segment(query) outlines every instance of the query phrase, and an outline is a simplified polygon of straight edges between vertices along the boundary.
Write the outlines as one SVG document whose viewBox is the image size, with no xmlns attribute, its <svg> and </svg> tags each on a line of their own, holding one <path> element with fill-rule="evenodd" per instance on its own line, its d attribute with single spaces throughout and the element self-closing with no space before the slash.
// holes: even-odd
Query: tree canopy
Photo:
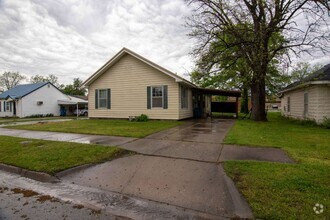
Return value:
<svg viewBox="0 0 330 220">
<path fill-rule="evenodd" d="M 18 72 L 13 72 L 7 71 L 0 75 L 0 88 L 4 90 L 8 90 L 19 84 L 19 83 L 25 79 L 25 76 L 24 76 Z"/>
<path fill-rule="evenodd" d="M 292 70 L 290 73 L 290 82 L 293 83 L 297 81 L 299 81 L 308 76 L 312 74 L 316 71 L 322 68 L 322 65 L 318 64 L 312 65 L 307 62 L 299 62 L 294 66 L 293 66 Z"/>
<path fill-rule="evenodd" d="M 32 76 L 29 81 L 30 81 L 30 83 L 48 82 L 49 82 L 58 87 L 60 87 L 60 84 L 58 80 L 58 77 L 52 74 L 50 74 L 46 76 L 38 75 L 39 74 Z"/>
<path fill-rule="evenodd" d="M 83 82 L 82 80 L 78 78 L 74 78 L 72 84 L 69 84 L 60 89 L 62 90 L 62 92 L 69 95 L 78 95 L 85 96 L 86 94 L 86 89 L 81 87 Z"/>
<path fill-rule="evenodd" d="M 280 0 L 276 1 L 270 0 L 261 1 L 255 0 L 244 0 L 240 1 L 222 0 L 192 0 L 187 1 L 196 8 L 194 15 L 190 17 L 188 24 L 191 28 L 191 36 L 197 38 L 198 42 L 194 54 L 198 59 L 208 54 L 212 57 L 224 54 L 229 55 L 225 62 L 231 61 L 232 65 L 224 66 L 227 68 L 232 66 L 238 62 L 244 62 L 248 74 L 244 76 L 251 89 L 252 111 L 252 118 L 255 120 L 266 120 L 265 107 L 265 97 L 267 89 L 266 86 L 267 82 L 277 78 L 276 76 L 282 74 L 274 72 L 276 65 L 280 65 L 281 61 L 280 57 L 285 53 L 289 58 L 292 53 L 298 55 L 302 52 L 309 52 L 312 50 L 317 50 L 325 52 L 329 49 L 330 33 L 327 28 L 320 28 L 322 25 L 326 27 L 329 6 L 326 1 L 298 0 Z M 306 20 L 306 25 L 298 27 L 296 22 L 298 18 L 301 20 Z M 218 43 L 219 41 L 221 45 L 215 53 L 211 53 L 213 45 Z M 231 79 L 238 78 L 242 78 L 241 74 L 233 74 Z M 208 69 L 208 73 L 212 73 L 212 69 Z"/>
</svg>

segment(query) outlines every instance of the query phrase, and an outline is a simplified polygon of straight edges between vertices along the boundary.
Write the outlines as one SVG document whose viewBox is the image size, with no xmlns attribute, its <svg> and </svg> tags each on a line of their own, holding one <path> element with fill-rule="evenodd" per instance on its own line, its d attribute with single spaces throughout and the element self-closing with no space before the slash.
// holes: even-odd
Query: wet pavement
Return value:
<svg viewBox="0 0 330 220">
<path fill-rule="evenodd" d="M 32 191 L 16 188 L 0 187 L 0 220 L 13 220 L 17 219 L 26 220 L 30 219 L 37 220 L 50 220 L 69 219 L 92 220 L 109 220 L 122 219 L 124 218 L 116 217 L 108 213 L 100 212 L 99 210 L 91 209 L 87 208 L 82 205 L 77 205 L 70 202 L 65 202 L 49 196 L 47 195 L 42 195 Z"/>
<path fill-rule="evenodd" d="M 232 218 L 236 216 L 247 217 L 253 217 L 247 204 L 237 191 L 233 192 L 236 188 L 227 178 L 221 164 L 200 162 L 180 159 L 173 159 L 151 156 L 134 155 L 129 157 L 122 158 L 91 167 L 81 171 L 72 173 L 62 177 L 61 179 L 67 182 L 73 183 L 93 188 L 97 188 L 108 191 L 113 191 L 124 194 L 150 200 L 173 205 L 221 217 Z"/>
<path fill-rule="evenodd" d="M 91 143 L 112 146 L 117 146 L 140 153 L 140 155 L 126 157 L 86 168 L 68 170 L 59 176 L 62 181 L 58 187 L 62 184 L 69 185 L 69 189 L 74 189 L 78 190 L 69 194 L 77 194 L 81 189 L 95 190 L 104 194 L 101 198 L 112 198 L 101 202 L 96 199 L 102 206 L 106 203 L 114 204 L 113 197 L 118 205 L 111 208 L 107 207 L 112 213 L 123 214 L 119 211 L 130 209 L 129 205 L 119 195 L 129 198 L 135 198 L 131 201 L 138 207 L 139 213 L 125 216 L 140 219 L 193 217 L 199 217 L 206 214 L 210 219 L 245 218 L 253 218 L 252 213 L 245 199 L 240 195 L 232 181 L 226 175 L 220 162 L 230 160 L 255 160 L 288 163 L 294 163 L 282 150 L 273 148 L 256 148 L 227 145 L 223 144 L 223 139 L 236 120 L 210 119 L 206 120 L 194 120 L 186 121 L 184 125 L 153 134 L 142 139 L 93 135 L 73 134 L 54 132 L 41 132 L 16 130 L 0 128 L 0 134 L 4 135 L 60 141 L 68 141 L 80 143 Z M 90 197 L 83 193 L 79 197 L 80 201 Z M 164 203 L 169 206 L 170 210 L 165 209 Z M 141 207 L 141 204 L 149 205 Z M 108 197 L 109 192 L 112 196 Z"/>
<path fill-rule="evenodd" d="M 54 219 L 114 219 L 118 220 L 127 219 L 175 219 L 228 219 L 225 218 L 184 208 L 167 204 L 143 199 L 105 190 L 78 185 L 65 181 L 55 184 L 47 183 L 43 183 L 8 173 L 0 171 L 0 219 L 31 219 L 35 220 Z M 31 194 L 31 191 L 38 193 L 33 196 L 26 195 L 25 197 L 18 193 L 12 191 L 19 191 L 26 194 Z M 41 195 L 43 198 L 39 202 Z"/>
<path fill-rule="evenodd" d="M 142 139 L 140 139 L 120 145 L 121 148 L 138 152 L 143 154 L 185 159 L 209 162 L 218 162 L 223 147 L 221 143 L 222 143 L 225 136 L 229 130 L 234 124 L 235 120 L 225 120 L 217 119 L 213 120 L 210 119 L 206 120 L 200 120 L 188 121 L 183 125 L 150 135 Z"/>
<path fill-rule="evenodd" d="M 222 143 L 226 135 L 229 130 L 233 125 L 236 120 L 224 119 L 209 119 L 202 120 L 192 120 L 188 121 L 185 125 L 173 128 L 147 136 L 146 139 L 168 140 L 183 141 L 189 142 L 208 143 Z"/>
<path fill-rule="evenodd" d="M 10 126 L 19 125 L 23 125 L 36 124 L 40 123 L 55 122 L 62 122 L 74 120 L 75 119 L 51 119 L 37 120 L 25 121 L 21 121 L 11 122 L 11 121 L 9 118 L 8 120 L 4 120 L 0 121 L 0 127 Z M 82 120 L 84 119 L 80 119 L 78 120 Z"/>
<path fill-rule="evenodd" d="M 109 146 L 116 146 L 120 145 L 136 140 L 136 138 L 123 137 L 111 136 L 96 135 L 78 134 L 72 133 L 54 132 L 38 131 L 20 130 L 5 128 L 0 128 L 0 135 L 20 137 L 23 138 L 40 139 L 44 140 L 59 141 L 72 142 L 88 144 L 99 144 Z"/>
<path fill-rule="evenodd" d="M 295 163 L 295 161 L 288 156 L 283 150 L 275 148 L 268 148 L 250 147 L 242 146 L 228 145 L 224 145 L 223 148 L 222 152 L 219 158 L 220 162 L 232 160 L 245 160 L 266 161 L 270 162 L 289 163 Z"/>
</svg>

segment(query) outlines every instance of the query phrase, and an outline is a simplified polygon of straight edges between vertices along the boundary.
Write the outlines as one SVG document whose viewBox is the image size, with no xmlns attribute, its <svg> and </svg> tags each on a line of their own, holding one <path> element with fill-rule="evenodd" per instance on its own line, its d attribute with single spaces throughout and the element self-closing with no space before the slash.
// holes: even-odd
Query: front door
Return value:
<svg viewBox="0 0 330 220">
<path fill-rule="evenodd" d="M 193 94 L 193 104 L 194 118 L 201 118 L 203 114 L 203 95 L 201 93 L 195 92 Z"/>
<path fill-rule="evenodd" d="M 13 105 L 13 116 L 16 116 L 16 102 L 14 100 Z"/>
</svg>

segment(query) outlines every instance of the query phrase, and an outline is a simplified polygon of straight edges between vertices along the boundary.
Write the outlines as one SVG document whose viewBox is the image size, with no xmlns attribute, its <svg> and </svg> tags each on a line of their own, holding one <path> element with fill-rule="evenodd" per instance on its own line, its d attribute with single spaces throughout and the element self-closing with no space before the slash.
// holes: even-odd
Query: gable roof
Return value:
<svg viewBox="0 0 330 220">
<path fill-rule="evenodd" d="M 124 47 L 98 70 L 83 83 L 82 86 L 88 86 L 93 82 L 101 75 L 105 72 L 118 61 L 125 55 L 128 54 L 143 62 L 152 67 L 169 76 L 175 79 L 176 82 L 180 82 L 185 84 L 191 87 L 195 87 L 197 86 L 187 80 L 168 70 L 143 57 L 140 55 Z"/>
<path fill-rule="evenodd" d="M 318 70 L 312 74 L 306 77 L 299 81 L 293 83 L 284 88 L 280 93 L 290 91 L 297 88 L 298 87 L 310 84 L 318 84 L 327 83 L 327 81 L 330 85 L 330 63 Z"/>
<path fill-rule="evenodd" d="M 18 85 L 0 94 L 0 99 L 7 99 L 9 98 L 14 99 L 18 99 L 23 97 L 27 95 L 40 88 L 49 83 L 50 82 L 40 82 L 42 83 L 26 84 Z"/>
</svg>

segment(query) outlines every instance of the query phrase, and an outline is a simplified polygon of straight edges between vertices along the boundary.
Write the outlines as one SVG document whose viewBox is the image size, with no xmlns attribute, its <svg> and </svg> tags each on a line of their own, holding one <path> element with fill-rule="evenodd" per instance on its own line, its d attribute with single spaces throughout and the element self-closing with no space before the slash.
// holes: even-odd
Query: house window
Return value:
<svg viewBox="0 0 330 220">
<path fill-rule="evenodd" d="M 105 89 L 101 89 L 97 91 L 99 91 L 99 98 L 98 102 L 99 104 L 99 108 L 106 108 L 107 106 L 107 90 Z"/>
<path fill-rule="evenodd" d="M 152 107 L 154 108 L 163 107 L 163 88 L 162 86 L 158 86 L 156 87 L 152 87 Z"/>
<path fill-rule="evenodd" d="M 188 89 L 186 87 L 182 86 L 180 87 L 181 89 L 181 108 L 188 108 Z"/>
<path fill-rule="evenodd" d="M 308 93 L 304 93 L 304 117 L 306 117 L 308 113 Z"/>
<path fill-rule="evenodd" d="M 7 112 L 10 112 L 10 107 L 11 103 L 9 102 L 5 102 L 6 106 L 5 107 Z"/>
<path fill-rule="evenodd" d="M 287 112 L 290 112 L 290 97 L 287 97 Z"/>
</svg>

